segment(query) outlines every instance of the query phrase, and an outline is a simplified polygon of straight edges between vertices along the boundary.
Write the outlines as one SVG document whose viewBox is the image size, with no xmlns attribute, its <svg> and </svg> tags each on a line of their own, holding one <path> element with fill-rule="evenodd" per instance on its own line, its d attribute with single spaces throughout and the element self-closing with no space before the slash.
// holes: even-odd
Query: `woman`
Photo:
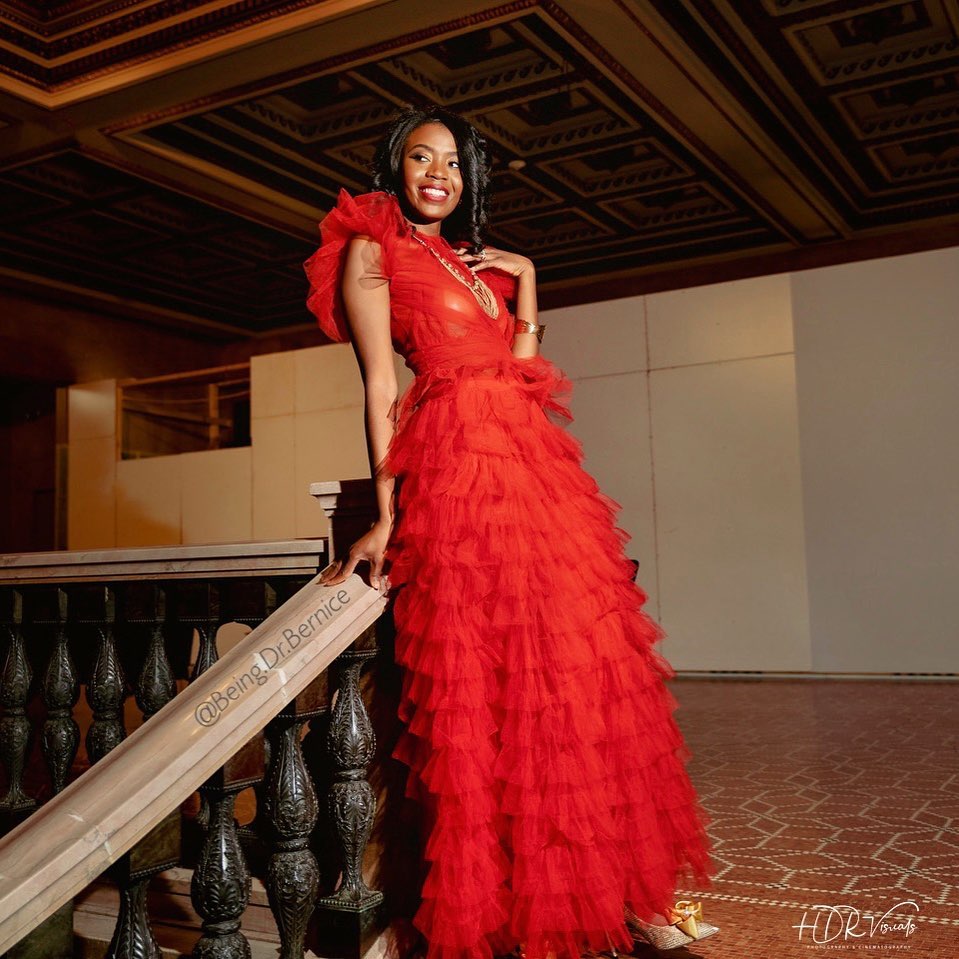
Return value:
<svg viewBox="0 0 959 959">
<path fill-rule="evenodd" d="M 688 753 L 671 715 L 676 703 L 662 681 L 675 674 L 652 647 L 662 633 L 640 609 L 647 597 L 633 582 L 633 566 L 623 552 L 629 536 L 613 522 L 619 508 L 581 467 L 582 447 L 550 414 L 569 420 L 570 380 L 540 355 L 534 266 L 526 257 L 483 244 L 488 208 L 488 167 L 483 140 L 467 121 L 438 108 L 399 115 L 375 153 L 373 192 L 354 198 L 341 189 L 336 208 L 321 223 L 322 246 L 304 265 L 311 283 L 308 305 L 329 337 L 354 343 L 365 387 L 367 439 L 380 516 L 348 552 L 325 570 L 320 582 L 336 586 L 367 560 L 374 587 L 388 586 L 394 606 L 397 659 L 405 671 L 400 716 L 406 727 L 394 754 L 411 768 L 409 788 L 429 813 L 428 872 L 415 922 L 429 943 L 428 959 L 487 959 L 522 945 L 528 959 L 578 955 L 586 949 L 633 948 L 631 931 L 670 948 L 714 931 L 669 905 L 682 873 L 707 884 L 711 872 L 704 816 L 682 764 Z M 399 404 L 393 362 L 394 346 L 417 376 Z"/>
</svg>

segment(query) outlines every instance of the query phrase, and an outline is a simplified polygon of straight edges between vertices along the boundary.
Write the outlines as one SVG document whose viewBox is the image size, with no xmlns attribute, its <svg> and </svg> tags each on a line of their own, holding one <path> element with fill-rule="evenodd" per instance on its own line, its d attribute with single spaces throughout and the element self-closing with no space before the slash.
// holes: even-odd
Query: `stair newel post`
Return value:
<svg viewBox="0 0 959 959">
<path fill-rule="evenodd" d="M 23 775 L 30 746 L 32 730 L 26 711 L 32 680 L 32 670 L 25 650 L 22 632 L 24 603 L 22 591 L 15 588 L 6 591 L 10 608 L 9 619 L 6 629 L 9 640 L 7 653 L 0 681 L 0 705 L 3 711 L 0 717 L 0 758 L 7 773 L 8 786 L 6 795 L 0 801 L 0 809 L 12 820 L 36 807 L 37 802 L 23 791 Z"/>
<path fill-rule="evenodd" d="M 98 641 L 96 657 L 89 681 L 86 688 L 86 697 L 93 714 L 93 720 L 86 735 L 86 749 L 91 766 L 125 738 L 126 733 L 123 721 L 123 708 L 125 697 L 125 676 L 116 653 L 115 636 L 117 605 L 117 589 L 112 586 L 105 586 L 103 596 L 103 613 L 98 629 Z"/>
<path fill-rule="evenodd" d="M 301 732 L 305 722 L 329 711 L 328 677 L 324 672 L 267 726 L 267 736 L 270 747 L 270 765 L 265 787 L 265 814 L 270 826 L 271 853 L 266 880 L 268 896 L 281 938 L 280 959 L 302 959 L 307 926 L 316 902 L 320 878 L 318 863 L 310 847 L 310 840 L 319 812 L 316 791 L 301 750 Z"/>
<path fill-rule="evenodd" d="M 57 614 L 55 642 L 44 675 L 42 686 L 42 696 L 47 712 L 41 735 L 42 750 L 49 770 L 54 794 L 59 793 L 64 787 L 79 746 L 80 728 L 73 716 L 73 709 L 79 698 L 79 680 L 76 666 L 70 652 L 68 642 L 68 593 L 61 586 L 57 591 Z"/>
</svg>

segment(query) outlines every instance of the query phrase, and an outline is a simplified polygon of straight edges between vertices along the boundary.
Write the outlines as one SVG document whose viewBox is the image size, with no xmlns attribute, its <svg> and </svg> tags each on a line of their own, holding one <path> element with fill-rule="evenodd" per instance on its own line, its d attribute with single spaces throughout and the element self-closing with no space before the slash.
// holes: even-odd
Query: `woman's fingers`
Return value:
<svg viewBox="0 0 959 959">
<path fill-rule="evenodd" d="M 319 583 L 322 585 L 333 585 L 332 581 L 337 575 L 342 564 L 340 560 L 334 560 L 320 573 Z"/>
<path fill-rule="evenodd" d="M 331 565 L 324 570 L 320 577 L 320 585 L 329 586 L 335 586 L 346 580 L 359 560 L 353 559 L 347 560 L 345 564 L 342 558 L 334 561 Z"/>
</svg>

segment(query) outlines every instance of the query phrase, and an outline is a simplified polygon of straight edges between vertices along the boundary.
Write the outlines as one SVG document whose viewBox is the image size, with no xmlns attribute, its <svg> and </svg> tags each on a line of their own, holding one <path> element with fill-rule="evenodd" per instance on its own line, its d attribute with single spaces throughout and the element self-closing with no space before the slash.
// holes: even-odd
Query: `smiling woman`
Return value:
<svg viewBox="0 0 959 959">
<path fill-rule="evenodd" d="M 394 121 L 375 154 L 374 191 L 354 198 L 345 191 L 321 226 L 323 245 L 305 264 L 311 284 L 308 304 L 332 340 L 353 340 L 365 387 L 367 439 L 380 516 L 366 533 L 322 573 L 321 582 L 333 588 L 367 561 L 373 587 L 387 586 L 393 606 L 397 660 L 405 671 L 399 715 L 406 726 L 393 755 L 410 767 L 408 793 L 420 801 L 427 817 L 426 873 L 415 923 L 426 939 L 429 959 L 485 959 L 521 948 L 529 959 L 633 946 L 633 933 L 669 947 L 686 944 L 716 929 L 671 909 L 672 898 L 681 875 L 707 882 L 712 868 L 703 812 L 684 768 L 685 745 L 671 714 L 676 703 L 663 683 L 673 670 L 654 648 L 661 630 L 641 609 L 647 596 L 635 583 L 615 514 L 620 508 L 582 468 L 582 447 L 550 415 L 568 420 L 569 379 L 539 353 L 535 271 L 528 257 L 484 244 L 488 215 L 488 162 L 476 128 L 444 110 L 407 111 Z M 398 401 L 393 346 L 417 375 L 409 391 Z"/>
<path fill-rule="evenodd" d="M 404 194 L 410 209 L 418 214 L 417 221 L 424 232 L 439 234 L 442 221 L 453 212 L 459 202 L 462 186 L 457 143 L 451 132 L 440 123 L 429 123 L 416 128 L 409 139 L 418 140 L 404 150 L 403 170 Z"/>
</svg>

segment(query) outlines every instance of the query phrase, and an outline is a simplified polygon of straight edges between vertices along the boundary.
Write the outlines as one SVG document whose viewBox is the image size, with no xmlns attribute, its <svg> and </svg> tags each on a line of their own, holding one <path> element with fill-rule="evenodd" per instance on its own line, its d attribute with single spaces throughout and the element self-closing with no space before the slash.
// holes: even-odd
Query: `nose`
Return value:
<svg viewBox="0 0 959 959">
<path fill-rule="evenodd" d="M 427 172 L 427 176 L 438 179 L 445 179 L 445 172 L 437 162 L 433 162 Z"/>
</svg>

